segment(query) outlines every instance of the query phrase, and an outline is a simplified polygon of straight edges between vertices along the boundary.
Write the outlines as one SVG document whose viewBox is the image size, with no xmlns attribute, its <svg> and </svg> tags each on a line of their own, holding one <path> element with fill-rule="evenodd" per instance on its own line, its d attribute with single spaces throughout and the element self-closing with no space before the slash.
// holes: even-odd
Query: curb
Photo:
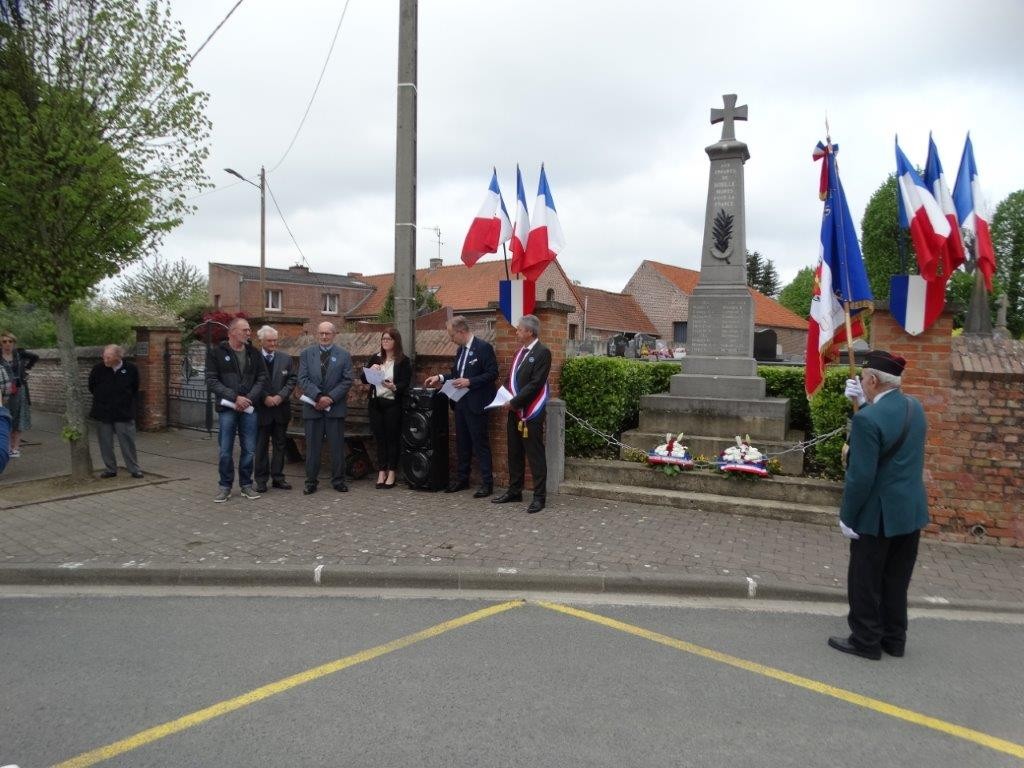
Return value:
<svg viewBox="0 0 1024 768">
<path fill-rule="evenodd" d="M 363 567 L 318 565 L 312 568 L 289 566 L 153 566 L 131 567 L 104 566 L 0 565 L 0 585 L 93 586 L 139 586 L 304 587 L 404 589 L 427 589 L 461 591 L 484 590 L 524 593 L 539 592 L 620 595 L 647 595 L 841 603 L 846 603 L 846 592 L 840 589 L 774 582 L 760 583 L 746 577 L 727 577 L 536 570 L 449 568 L 414 566 Z M 960 601 L 911 596 L 909 607 L 966 611 L 1024 614 L 1024 604 L 989 601 Z"/>
</svg>

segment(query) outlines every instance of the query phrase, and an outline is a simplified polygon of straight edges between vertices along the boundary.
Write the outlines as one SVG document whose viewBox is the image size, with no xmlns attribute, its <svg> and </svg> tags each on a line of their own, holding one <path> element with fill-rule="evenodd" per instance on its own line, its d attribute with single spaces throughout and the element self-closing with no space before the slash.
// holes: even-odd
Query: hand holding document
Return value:
<svg viewBox="0 0 1024 768">
<path fill-rule="evenodd" d="M 223 397 L 220 402 L 220 406 L 234 410 L 235 408 L 235 403 Z M 254 412 L 254 407 L 250 405 L 249 407 L 243 411 L 248 414 Z"/>
<path fill-rule="evenodd" d="M 453 383 L 453 380 L 446 380 L 440 390 L 441 393 L 446 395 L 452 402 L 457 402 L 469 391 L 469 387 L 463 388 L 456 388 Z"/>
<path fill-rule="evenodd" d="M 501 407 L 510 402 L 513 397 L 512 393 L 504 386 L 500 386 L 496 393 L 494 400 L 484 408 L 487 409 Z"/>
<path fill-rule="evenodd" d="M 304 394 L 298 399 L 302 402 L 311 406 L 315 408 L 317 405 L 317 401 L 316 401 Z M 330 411 L 330 406 L 324 410 L 328 412 Z"/>
<path fill-rule="evenodd" d="M 383 369 L 376 369 L 369 367 L 364 367 L 363 373 L 367 383 L 373 385 L 383 384 L 386 378 Z"/>
</svg>

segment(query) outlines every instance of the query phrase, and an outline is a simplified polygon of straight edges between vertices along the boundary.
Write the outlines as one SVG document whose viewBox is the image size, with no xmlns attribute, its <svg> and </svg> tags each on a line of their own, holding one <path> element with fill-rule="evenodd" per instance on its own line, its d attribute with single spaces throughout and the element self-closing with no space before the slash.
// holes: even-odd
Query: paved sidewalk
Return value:
<svg viewBox="0 0 1024 768">
<path fill-rule="evenodd" d="M 216 441 L 197 431 L 139 434 L 140 462 L 146 472 L 179 479 L 64 500 L 0 509 L 0 582 L 49 581 L 64 574 L 68 579 L 211 582 L 219 577 L 254 583 L 320 576 L 325 583 L 403 583 L 581 589 L 626 589 L 698 594 L 747 594 L 752 578 L 759 596 L 844 598 L 847 546 L 837 531 L 827 527 L 559 495 L 539 515 L 526 515 L 522 504 L 494 505 L 469 495 L 374 489 L 372 478 L 352 483 L 349 494 L 338 494 L 324 481 L 317 495 L 301 495 L 302 465 L 287 465 L 294 491 L 270 491 L 257 501 L 234 496 L 225 504 L 211 503 L 216 490 Z M 916 601 L 1024 609 L 1024 550 L 923 541 L 911 592 Z M 68 459 L 56 415 L 37 412 L 21 458 L 12 460 L 0 484 L 67 472 Z"/>
</svg>

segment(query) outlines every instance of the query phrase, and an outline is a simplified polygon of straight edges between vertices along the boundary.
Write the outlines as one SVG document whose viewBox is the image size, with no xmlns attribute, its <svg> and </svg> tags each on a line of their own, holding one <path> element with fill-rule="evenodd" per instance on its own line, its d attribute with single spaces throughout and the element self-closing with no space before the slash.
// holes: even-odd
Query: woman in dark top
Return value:
<svg viewBox="0 0 1024 768">
<path fill-rule="evenodd" d="M 10 457 L 20 457 L 21 433 L 31 427 L 30 400 L 27 385 L 27 371 L 31 369 L 39 359 L 37 355 L 22 348 L 16 347 L 16 337 L 9 330 L 0 331 L 0 385 L 4 387 L 3 401 L 10 411 L 11 418 L 10 447 Z"/>
<path fill-rule="evenodd" d="M 393 488 L 396 484 L 398 464 L 400 454 L 402 401 L 412 379 L 412 362 L 403 354 L 401 336 L 397 329 L 392 327 L 382 332 L 380 352 L 369 359 L 361 375 L 362 381 L 366 381 L 365 368 L 384 372 L 384 383 L 370 386 L 368 409 L 371 429 L 377 446 L 378 468 L 377 488 Z"/>
</svg>

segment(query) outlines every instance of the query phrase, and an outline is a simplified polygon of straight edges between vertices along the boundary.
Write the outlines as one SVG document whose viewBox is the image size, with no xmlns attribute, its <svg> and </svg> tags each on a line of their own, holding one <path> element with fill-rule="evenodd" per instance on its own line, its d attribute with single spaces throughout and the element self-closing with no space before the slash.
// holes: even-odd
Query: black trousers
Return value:
<svg viewBox="0 0 1024 768">
<path fill-rule="evenodd" d="M 467 406 L 456 404 L 455 415 L 457 465 L 457 481 L 462 482 L 469 482 L 471 470 L 471 458 L 474 453 L 478 461 L 482 483 L 486 485 L 493 485 L 492 455 L 489 442 L 488 425 L 488 413 L 478 414 L 471 412 Z"/>
<path fill-rule="evenodd" d="M 268 424 L 262 424 L 258 426 L 254 469 L 254 479 L 257 484 L 266 485 L 270 478 L 279 482 L 284 480 L 284 468 L 286 449 L 286 440 L 287 422 L 274 421 Z M 272 456 L 270 450 L 272 446 Z"/>
<path fill-rule="evenodd" d="M 377 448 L 377 471 L 397 470 L 399 465 L 399 459 L 401 447 L 401 426 L 402 408 L 400 403 L 392 399 L 372 398 L 368 405 L 369 422 Z"/>
<path fill-rule="evenodd" d="M 859 539 L 850 541 L 850 560 L 848 574 L 849 624 L 853 640 L 859 647 L 877 649 L 882 641 L 897 646 L 905 645 L 908 620 L 907 615 L 907 594 L 918 551 L 920 530 L 909 534 L 890 537 L 861 535 Z"/>
<path fill-rule="evenodd" d="M 546 501 L 546 453 L 544 439 L 544 429 L 545 415 L 526 423 L 526 437 L 522 436 L 519 429 L 519 417 L 513 412 L 509 410 L 507 422 L 507 441 L 509 484 L 509 492 L 522 493 L 525 480 L 525 461 L 529 461 L 533 482 L 533 497 L 541 501 Z"/>
<path fill-rule="evenodd" d="M 320 468 L 323 440 L 326 435 L 329 447 L 331 460 L 331 479 L 332 485 L 345 481 L 345 457 L 344 418 L 315 417 L 304 420 L 307 456 L 305 461 L 306 477 L 306 484 L 317 485 Z"/>
</svg>

